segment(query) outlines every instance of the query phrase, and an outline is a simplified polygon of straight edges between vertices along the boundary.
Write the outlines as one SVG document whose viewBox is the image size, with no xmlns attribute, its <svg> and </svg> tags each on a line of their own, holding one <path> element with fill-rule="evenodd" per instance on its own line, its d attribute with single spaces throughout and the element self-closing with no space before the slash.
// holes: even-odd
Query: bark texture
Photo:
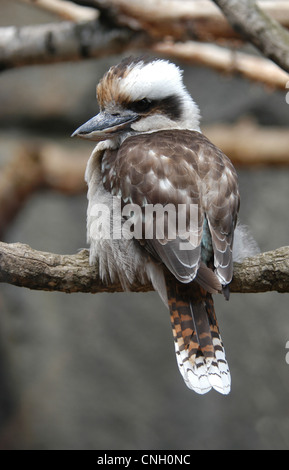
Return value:
<svg viewBox="0 0 289 470">
<path fill-rule="evenodd" d="M 120 284 L 105 285 L 99 278 L 97 265 L 89 266 L 88 250 L 83 250 L 76 254 L 70 255 L 63 255 L 36 251 L 27 245 L 18 243 L 10 244 L 0 242 L 0 282 L 7 283 L 36 290 L 59 291 L 68 293 L 79 292 L 93 293 L 108 292 L 122 292 L 123 290 Z M 289 292 L 289 247 L 284 247 L 246 259 L 240 264 L 235 263 L 234 270 L 234 277 L 230 287 L 231 293 L 252 293 L 273 291 L 282 292 Z M 142 285 L 134 283 L 131 287 L 132 292 L 147 292 L 153 290 L 150 284 Z"/>
</svg>

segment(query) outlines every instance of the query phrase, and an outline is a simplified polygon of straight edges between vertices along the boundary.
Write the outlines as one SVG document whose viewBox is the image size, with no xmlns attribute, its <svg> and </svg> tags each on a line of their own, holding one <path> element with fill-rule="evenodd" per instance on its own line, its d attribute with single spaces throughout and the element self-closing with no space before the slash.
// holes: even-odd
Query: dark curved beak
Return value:
<svg viewBox="0 0 289 470">
<path fill-rule="evenodd" d="M 133 123 L 138 118 L 137 114 L 131 111 L 125 111 L 118 114 L 111 114 L 107 112 L 101 112 L 95 116 L 75 130 L 71 137 L 75 136 L 95 141 L 100 141 L 109 138 L 111 134 L 119 132 L 125 129 L 129 129 L 131 123 Z"/>
</svg>

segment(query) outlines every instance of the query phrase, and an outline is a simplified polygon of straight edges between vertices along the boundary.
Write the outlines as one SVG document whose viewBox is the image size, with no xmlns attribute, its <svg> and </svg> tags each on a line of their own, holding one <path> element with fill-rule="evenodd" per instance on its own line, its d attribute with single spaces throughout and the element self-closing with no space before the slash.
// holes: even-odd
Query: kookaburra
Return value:
<svg viewBox="0 0 289 470">
<path fill-rule="evenodd" d="M 98 263 L 100 277 L 107 282 L 120 281 L 126 290 L 135 282 L 145 283 L 150 281 L 170 310 L 177 362 L 181 373 L 187 386 L 200 394 L 204 394 L 212 388 L 223 394 L 229 394 L 231 379 L 214 309 L 212 294 L 222 292 L 228 297 L 228 287 L 233 275 L 232 247 L 239 206 L 239 196 L 237 174 L 230 160 L 202 134 L 199 126 L 200 116 L 198 107 L 184 86 L 180 69 L 172 63 L 158 59 L 129 58 L 110 68 L 97 86 L 97 97 L 101 112 L 76 130 L 73 135 L 96 141 L 96 146 L 88 162 L 85 176 L 88 187 L 87 238 L 90 245 L 90 264 Z M 172 237 L 169 233 L 170 211 L 163 214 L 164 230 L 157 236 L 158 219 L 156 210 L 146 211 L 149 206 L 175 209 L 176 217 L 185 206 L 185 228 L 178 225 Z M 112 220 L 118 215 L 120 234 L 111 233 Z M 196 211 L 189 211 L 190 206 L 196 207 Z"/>
</svg>

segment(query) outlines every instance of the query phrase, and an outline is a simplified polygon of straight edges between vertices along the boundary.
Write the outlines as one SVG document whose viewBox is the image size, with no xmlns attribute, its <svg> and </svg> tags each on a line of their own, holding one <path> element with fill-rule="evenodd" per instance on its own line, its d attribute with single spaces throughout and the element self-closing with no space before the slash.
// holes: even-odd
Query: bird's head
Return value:
<svg viewBox="0 0 289 470">
<path fill-rule="evenodd" d="M 178 128 L 184 129 L 199 130 L 199 109 L 187 91 L 182 80 L 182 73 L 176 65 L 167 61 L 159 59 L 128 58 L 123 60 L 120 64 L 111 67 L 98 84 L 97 89 L 97 97 L 100 109 L 99 113 L 76 130 L 72 135 L 100 142 L 108 139 L 121 143 L 127 136 L 139 133 L 150 132 L 163 129 Z"/>
</svg>

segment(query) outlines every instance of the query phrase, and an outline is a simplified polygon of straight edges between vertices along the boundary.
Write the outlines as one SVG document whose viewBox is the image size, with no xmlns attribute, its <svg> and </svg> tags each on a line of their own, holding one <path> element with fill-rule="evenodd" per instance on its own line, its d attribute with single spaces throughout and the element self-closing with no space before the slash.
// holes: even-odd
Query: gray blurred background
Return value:
<svg viewBox="0 0 289 470">
<path fill-rule="evenodd" d="M 37 292 L 2 284 L 0 288 L 0 449 L 177 449 L 289 449 L 289 365 L 285 362 L 286 346 L 289 337 L 288 295 L 274 293 L 243 295 L 234 293 L 228 303 L 220 296 L 214 300 L 232 376 L 232 393 L 226 398 L 213 391 L 205 396 L 198 396 L 186 388 L 177 367 L 168 312 L 156 294 L 70 294 Z M 70 135 L 76 127 L 96 113 L 95 84 L 110 65 L 119 61 L 120 57 L 111 57 L 106 59 L 69 64 L 30 67 L 8 71 L 0 75 L 0 166 L 4 164 L 24 138 L 50 137 L 54 142 L 71 145 Z M 204 125 L 236 122 L 244 117 L 252 117 L 262 125 L 289 126 L 289 107 L 285 100 L 285 92 L 271 92 L 258 85 L 241 79 L 224 77 L 206 69 L 180 66 L 185 70 L 184 78 L 186 85 L 201 108 Z M 86 247 L 86 195 L 70 196 L 42 191 L 31 197 L 6 232 L 4 241 L 27 243 L 35 249 L 65 254 Z M 248 224 L 262 251 L 288 245 L 289 168 L 272 167 L 237 168 L 240 180 L 242 222 Z M 17 25 L 56 21 L 54 17 L 33 8 L 6 0 L 0 0 L 0 25 Z M 93 147 L 82 144 L 80 151 L 89 153 Z"/>
</svg>

